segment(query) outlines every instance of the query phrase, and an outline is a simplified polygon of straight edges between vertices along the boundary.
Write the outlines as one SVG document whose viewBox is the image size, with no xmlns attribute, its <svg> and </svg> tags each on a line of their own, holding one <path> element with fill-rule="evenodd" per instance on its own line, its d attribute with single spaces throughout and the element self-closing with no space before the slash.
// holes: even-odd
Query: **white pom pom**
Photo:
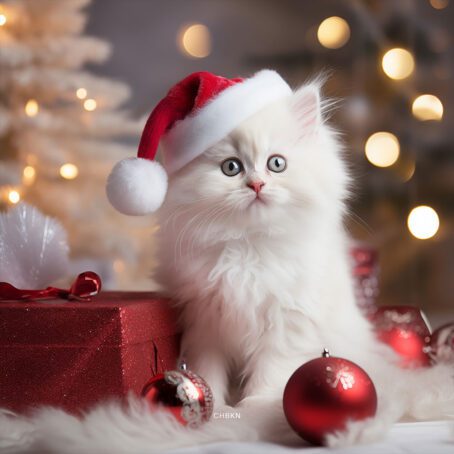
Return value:
<svg viewBox="0 0 454 454">
<path fill-rule="evenodd" d="M 143 215 L 156 211 L 163 203 L 167 189 L 167 175 L 164 169 L 158 162 L 142 158 L 127 158 L 117 163 L 109 176 L 106 189 L 108 198 L 111 204 L 120 212 L 127 215 Z"/>
</svg>

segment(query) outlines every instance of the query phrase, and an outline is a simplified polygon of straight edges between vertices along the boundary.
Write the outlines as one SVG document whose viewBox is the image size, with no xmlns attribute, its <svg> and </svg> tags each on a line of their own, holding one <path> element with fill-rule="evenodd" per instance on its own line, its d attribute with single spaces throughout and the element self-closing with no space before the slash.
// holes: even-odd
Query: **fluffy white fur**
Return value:
<svg viewBox="0 0 454 454">
<path fill-rule="evenodd" d="M 285 422 L 282 406 L 282 391 L 291 373 L 305 361 L 319 356 L 325 346 L 333 355 L 347 358 L 361 365 L 371 376 L 377 388 L 379 401 L 378 416 L 367 421 L 351 423 L 344 433 L 332 434 L 326 439 L 330 446 L 337 446 L 370 441 L 381 438 L 391 424 L 401 418 L 442 418 L 454 414 L 454 390 L 453 367 L 441 365 L 430 369 L 400 370 L 393 352 L 375 339 L 370 324 L 361 314 L 354 301 L 348 258 L 348 240 L 342 226 L 349 181 L 336 135 L 322 120 L 317 84 L 312 84 L 297 91 L 291 98 L 277 102 L 247 120 L 228 136 L 171 177 L 168 194 L 160 213 L 159 249 L 160 265 L 156 276 L 181 309 L 184 332 L 182 352 L 191 369 L 203 376 L 213 388 L 217 410 L 226 411 L 233 404 L 242 413 L 239 420 L 213 419 L 200 429 L 193 431 L 180 427 L 167 415 L 158 412 L 150 413 L 141 401 L 132 400 L 126 409 L 116 406 L 100 406 L 80 421 L 57 410 L 45 410 L 30 419 L 22 420 L 25 451 L 38 447 L 44 452 L 67 453 L 121 453 L 158 452 L 168 448 L 221 440 L 265 440 L 283 443 L 303 444 Z M 245 171 L 234 177 L 227 177 L 220 171 L 220 164 L 228 157 L 238 157 L 243 163 Z M 278 153 L 287 159 L 287 169 L 281 173 L 271 173 L 266 166 L 268 156 Z M 257 179 L 265 181 L 259 201 L 246 183 Z M 4 417 L 0 429 L 8 437 L 12 418 Z"/>
<path fill-rule="evenodd" d="M 232 133 L 172 178 L 166 202 L 160 214 L 162 227 L 159 232 L 160 266 L 157 276 L 181 308 L 184 331 L 182 353 L 192 369 L 203 376 L 211 384 L 217 404 L 232 404 L 238 399 L 241 407 L 264 396 L 273 396 L 280 401 L 285 384 L 292 372 L 304 362 L 318 356 L 325 346 L 335 355 L 355 361 L 369 373 L 377 386 L 380 404 L 378 419 L 361 425 L 369 429 L 353 431 L 367 433 L 406 414 L 419 418 L 441 416 L 454 411 L 454 369 L 440 367 L 419 371 L 404 371 L 396 366 L 397 360 L 388 348 L 377 342 L 369 322 L 362 315 L 354 301 L 348 254 L 348 240 L 343 227 L 349 180 L 337 136 L 323 121 L 317 83 L 302 87 L 291 99 L 274 103 L 246 121 Z M 236 177 L 227 177 L 220 171 L 220 164 L 228 157 L 238 157 L 246 169 Z M 278 153 L 287 159 L 287 169 L 281 173 L 270 172 L 266 166 L 267 158 Z M 256 178 L 265 182 L 260 203 L 246 183 Z"/>
<path fill-rule="evenodd" d="M 111 204 L 119 211 L 124 214 L 131 215 L 141 215 L 153 212 L 160 208 L 165 197 L 168 185 L 166 172 L 162 166 L 157 162 L 142 158 L 126 158 L 116 164 L 109 176 L 107 183 L 106 190 L 107 196 Z"/>
</svg>

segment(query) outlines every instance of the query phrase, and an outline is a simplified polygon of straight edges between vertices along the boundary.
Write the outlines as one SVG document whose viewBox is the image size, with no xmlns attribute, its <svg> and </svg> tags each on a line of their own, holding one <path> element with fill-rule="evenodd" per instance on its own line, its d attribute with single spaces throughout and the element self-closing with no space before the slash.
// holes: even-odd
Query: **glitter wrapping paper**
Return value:
<svg viewBox="0 0 454 454">
<path fill-rule="evenodd" d="M 41 405 L 59 406 L 70 412 L 83 411 L 92 405 L 109 398 L 125 396 L 131 391 L 139 395 L 146 382 L 156 374 L 176 367 L 180 338 L 176 322 L 177 314 L 166 299 L 152 293 L 136 292 L 104 292 L 89 302 L 77 302 L 57 300 L 46 302 L 0 302 L 0 406 L 19 412 Z"/>
</svg>

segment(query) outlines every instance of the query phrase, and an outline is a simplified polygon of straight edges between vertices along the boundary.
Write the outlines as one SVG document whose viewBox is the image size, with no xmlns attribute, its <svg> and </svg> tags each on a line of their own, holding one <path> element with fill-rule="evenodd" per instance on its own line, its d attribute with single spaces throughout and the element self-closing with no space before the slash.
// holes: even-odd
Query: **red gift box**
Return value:
<svg viewBox="0 0 454 454">
<path fill-rule="evenodd" d="M 166 299 L 152 293 L 104 292 L 88 302 L 80 302 L 56 300 L 48 302 L 0 302 L 0 406 L 17 411 L 40 405 L 58 406 L 72 412 L 78 412 L 100 401 L 113 397 L 122 397 L 131 392 L 140 393 L 145 383 L 154 375 L 165 370 L 175 368 L 179 349 L 179 335 L 176 322 L 177 314 Z"/>
</svg>

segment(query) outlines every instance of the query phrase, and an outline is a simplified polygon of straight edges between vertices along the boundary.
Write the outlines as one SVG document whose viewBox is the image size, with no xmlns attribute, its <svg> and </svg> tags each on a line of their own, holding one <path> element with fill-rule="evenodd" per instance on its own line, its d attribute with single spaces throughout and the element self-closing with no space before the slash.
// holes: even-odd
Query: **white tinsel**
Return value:
<svg viewBox="0 0 454 454">
<path fill-rule="evenodd" d="M 36 208 L 22 203 L 8 212 L 0 214 L 0 281 L 9 283 L 19 288 L 26 289 L 37 289 L 46 287 L 66 274 L 69 266 L 68 253 L 68 247 L 65 231 L 58 221 L 52 218 L 45 216 Z"/>
</svg>

